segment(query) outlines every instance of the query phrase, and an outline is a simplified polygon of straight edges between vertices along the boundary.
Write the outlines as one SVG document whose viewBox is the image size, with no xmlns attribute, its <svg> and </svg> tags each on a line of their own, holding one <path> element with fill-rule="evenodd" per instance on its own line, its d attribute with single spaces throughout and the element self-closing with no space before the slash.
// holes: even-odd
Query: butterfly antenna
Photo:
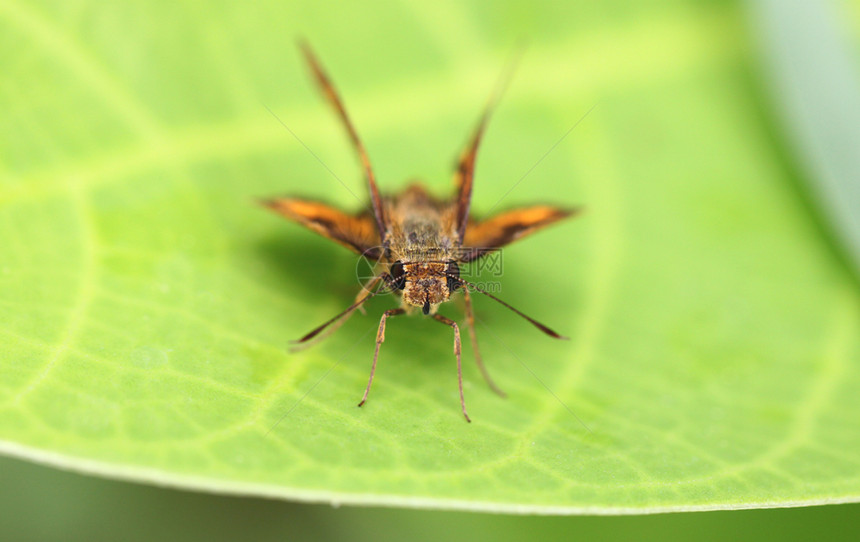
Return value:
<svg viewBox="0 0 860 542">
<path fill-rule="evenodd" d="M 525 319 L 546 334 L 554 338 L 564 340 L 569 340 L 569 337 L 563 336 L 541 323 L 526 315 L 522 312 L 505 302 L 479 287 L 475 284 L 467 281 L 455 275 L 446 273 L 446 276 L 453 278 L 465 286 L 470 287 L 476 291 L 485 295 L 499 303 Z"/>
<path fill-rule="evenodd" d="M 375 291 L 370 292 L 364 297 L 354 303 L 343 311 L 311 331 L 299 339 L 290 342 L 293 344 L 301 344 L 311 340 L 331 325 L 349 315 L 368 300 L 377 295 L 386 291 L 383 287 Z M 385 276 L 379 277 L 387 283 L 390 277 Z"/>
</svg>

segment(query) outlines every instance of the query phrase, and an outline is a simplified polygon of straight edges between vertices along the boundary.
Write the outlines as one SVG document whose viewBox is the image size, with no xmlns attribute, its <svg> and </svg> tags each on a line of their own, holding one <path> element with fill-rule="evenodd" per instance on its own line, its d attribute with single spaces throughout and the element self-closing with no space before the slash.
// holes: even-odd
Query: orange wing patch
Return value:
<svg viewBox="0 0 860 542">
<path fill-rule="evenodd" d="M 348 248 L 359 254 L 363 254 L 381 245 L 377 229 L 376 220 L 373 215 L 367 212 L 353 216 L 319 202 L 290 198 L 275 198 L 259 202 L 264 206 L 306 227 L 311 230 Z"/>
<path fill-rule="evenodd" d="M 543 205 L 538 205 L 504 212 L 488 219 L 481 221 L 470 222 L 466 229 L 463 246 L 464 253 L 461 261 L 473 261 L 514 241 L 529 235 L 544 227 L 563 219 L 579 213 L 580 209 L 564 209 Z"/>
</svg>

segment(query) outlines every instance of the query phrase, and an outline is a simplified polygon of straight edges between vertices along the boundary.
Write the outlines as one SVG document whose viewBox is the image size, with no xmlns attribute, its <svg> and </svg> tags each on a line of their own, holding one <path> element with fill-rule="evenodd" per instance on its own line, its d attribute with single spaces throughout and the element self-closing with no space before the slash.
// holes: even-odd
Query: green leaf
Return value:
<svg viewBox="0 0 860 542">
<path fill-rule="evenodd" d="M 337 8 L 275 2 L 250 8 L 243 5 L 38 3 L 0 3 L 0 150 L 0 448 L 4 453 L 103 475 L 215 491 L 333 502 L 547 513 L 607 513 L 775 506 L 852 501 L 860 498 L 860 397 L 860 306 L 856 283 L 788 179 L 798 175 L 780 147 L 767 118 L 743 12 L 733 2 L 641 4 L 593 9 L 587 4 L 452 5 L 446 10 L 383 2 Z M 355 258 L 341 248 L 257 208 L 253 198 L 288 193 L 320 198 L 353 210 L 364 205 L 360 170 L 339 126 L 314 91 L 292 42 L 301 34 L 316 46 L 367 145 L 383 191 L 398 191 L 416 174 L 440 194 L 450 189 L 450 166 L 475 121 L 515 39 L 525 34 L 534 39 L 482 145 L 472 210 L 476 213 L 538 201 L 587 207 L 584 215 L 504 250 L 503 267 L 499 297 L 572 338 L 556 342 L 486 298 L 476 299 L 483 357 L 508 399 L 489 391 L 464 344 L 466 398 L 473 424 L 460 417 L 451 330 L 420 317 L 390 320 L 370 401 L 356 409 L 368 377 L 378 316 L 396 300 L 381 297 L 320 345 L 294 355 L 287 344 L 348 305 L 357 290 Z M 461 308 L 453 302 L 441 311 L 462 321 Z M 559 140 L 596 102 L 598 106 L 558 144 Z"/>
</svg>

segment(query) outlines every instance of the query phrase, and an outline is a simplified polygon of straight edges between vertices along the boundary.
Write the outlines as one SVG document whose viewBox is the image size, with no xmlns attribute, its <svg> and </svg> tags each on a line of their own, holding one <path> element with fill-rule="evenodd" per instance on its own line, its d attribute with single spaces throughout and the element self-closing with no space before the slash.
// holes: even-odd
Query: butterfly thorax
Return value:
<svg viewBox="0 0 860 542">
<path fill-rule="evenodd" d="M 459 242 L 454 222 L 454 210 L 450 203 L 437 201 L 419 185 L 413 184 L 398 196 L 386 201 L 386 212 L 389 224 L 385 239 L 388 250 L 388 258 L 391 263 L 399 262 L 402 266 L 402 303 L 405 308 L 422 307 L 424 314 L 434 314 L 439 304 L 448 300 L 451 295 L 448 278 L 452 271 L 451 262 L 458 260 Z"/>
</svg>

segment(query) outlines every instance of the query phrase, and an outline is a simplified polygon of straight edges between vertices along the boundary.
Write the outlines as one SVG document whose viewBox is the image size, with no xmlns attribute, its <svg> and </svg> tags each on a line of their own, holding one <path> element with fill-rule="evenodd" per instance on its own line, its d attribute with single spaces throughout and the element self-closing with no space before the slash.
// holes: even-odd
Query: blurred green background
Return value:
<svg viewBox="0 0 860 542">
<path fill-rule="evenodd" d="M 629 540 L 775 540 L 790 541 L 821 540 L 856 540 L 856 526 L 860 505 L 852 504 L 783 509 L 681 513 L 638 516 L 582 517 L 513 516 L 477 513 L 409 510 L 298 504 L 259 499 L 216 496 L 110 481 L 58 471 L 3 458 L 0 462 L 1 501 L 0 532 L 4 540 L 28 541 L 47 540 L 240 540 L 348 540 L 358 542 L 385 540 L 450 541 L 493 540 L 505 541 L 570 539 L 602 541 Z"/>
<path fill-rule="evenodd" d="M 100 188 L 101 226 L 116 250 L 110 263 L 118 269 L 139 264 L 130 255 L 137 243 L 184 248 L 206 267 L 208 252 L 264 231 L 288 231 L 235 210 L 237 194 L 256 196 L 282 191 L 323 195 L 348 207 L 356 204 L 264 109 L 303 114 L 285 119 L 350 187 L 358 187 L 358 170 L 335 124 L 318 124 L 326 116 L 292 44 L 297 35 L 312 41 L 344 96 L 386 190 L 417 174 L 438 190 L 447 186 L 452 158 L 471 127 L 503 63 L 520 43 L 528 45 L 514 82 L 491 127 L 476 186 L 476 208 L 488 210 L 512 183 L 484 181 L 527 171 L 593 104 L 597 106 L 506 203 L 552 198 L 588 206 L 587 237 L 607 236 L 609 260 L 615 257 L 611 235 L 627 236 L 626 278 L 612 295 L 629 296 L 652 311 L 621 313 L 611 322 L 632 339 L 600 345 L 603 361 L 639 356 L 639 371 L 657 367 L 657 399 L 632 419 L 694 439 L 697 424 L 719 427 L 724 411 L 697 409 L 696 399 L 659 388 L 667 382 L 707 394 L 709 380 L 756 395 L 755 380 L 738 377 L 756 349 L 789 357 L 809 346 L 803 331 L 830 315 L 830 298 L 843 300 L 850 316 L 857 306 L 856 247 L 852 246 L 852 220 L 831 196 L 852 179 L 826 165 L 836 150 L 852 156 L 851 131 L 841 133 L 847 152 L 820 142 L 780 61 L 781 43 L 794 39 L 779 32 L 772 2 L 697 1 L 529 3 L 521 2 L 413 3 L 381 1 L 346 7 L 333 3 L 128 2 L 0 2 L 0 109 L 6 114 L 0 141 L 0 202 L 25 203 L 0 217 L 4 241 L 18 253 L 33 257 L 15 262 L 39 277 L 41 263 L 75 258 L 80 247 L 40 246 L 40 221 L 18 229 L 30 201 L 50 192 L 66 167 L 84 176 L 70 179 L 67 200 L 37 208 L 37 217 L 63 231 L 68 202 L 80 204 L 79 187 Z M 97 539 L 376 539 L 398 536 L 417 540 L 578 536 L 585 539 L 850 539 L 857 504 L 797 509 L 607 517 L 550 518 L 307 505 L 190 493 L 85 477 L 3 458 L 0 462 L 0 540 Z M 351 260 L 308 240 L 307 251 L 318 267 L 287 270 L 276 265 L 252 275 L 297 295 L 304 307 L 314 304 L 313 279 L 351 272 Z M 135 198 L 155 208 L 168 188 L 183 204 L 164 211 L 179 229 L 167 235 L 146 224 L 127 232 L 116 214 Z M 746 298 L 717 305 L 748 274 L 750 305 L 783 308 L 791 318 L 753 338 L 743 334 L 748 323 L 719 312 L 744 313 Z M 14 302 L 32 301 L 3 265 L 4 328 L 53 342 L 57 334 L 37 335 L 41 306 L 26 314 Z M 793 491 L 826 500 L 829 487 L 850 495 L 858 473 L 824 468 L 822 487 L 801 483 L 819 465 L 802 461 L 775 466 L 799 477 Z M 557 297 L 572 307 L 587 297 L 586 284 L 564 282 L 571 271 L 540 260 L 531 269 L 547 281 L 532 286 L 536 298 Z M 3 426 L 5 438 L 19 430 L 36 444 L 85 455 L 99 449 L 99 440 L 68 443 L 10 413 Z M 607 394 L 625 391 L 619 365 L 600 365 L 607 388 L 578 390 L 575 411 L 598 420 Z M 663 327 L 663 306 L 686 308 L 682 298 L 665 299 L 661 279 L 705 305 L 690 326 Z M 821 3 L 832 11 L 857 67 L 860 1 Z M 693 360 L 660 385 L 661 351 L 653 330 L 668 331 L 680 358 Z M 298 330 L 311 318 L 276 305 L 268 316 L 277 323 L 259 330 L 266 340 L 281 345 L 285 323 Z M 521 290 L 515 304 L 539 309 L 525 312 L 589 331 L 570 307 L 541 307 Z M 230 274 L 195 275 L 179 262 L 160 271 L 177 282 L 200 280 L 228 289 Z M 53 418 L 97 437 L 99 428 L 74 424 L 80 413 L 53 395 L 34 404 L 61 411 Z M 354 382 L 334 375 L 319 394 L 353 409 Z M 180 230 L 207 206 L 217 209 L 211 223 L 195 222 L 193 234 L 233 228 L 230 238 L 197 239 Z M 476 409 L 487 421 L 506 414 L 510 406 L 473 392 Z M 342 280 L 323 298 L 320 316 L 350 296 Z M 6 386 L 23 372 L 9 360 L 28 345 L 3 348 Z M 856 328 L 850 323 L 846 359 L 856 380 Z M 684 227 L 723 234 L 706 247 Z M 135 193 L 110 190 L 116 176 L 134 179 Z M 189 301 L 202 315 L 223 307 L 208 298 Z M 588 260 L 600 254 L 573 241 L 571 255 Z M 804 375 L 806 357 L 786 364 L 786 375 Z M 691 496 L 668 492 L 658 504 L 682 505 Z M 536 260 L 553 245 L 537 241 L 525 259 Z M 828 443 L 855 444 L 833 424 Z M 406 378 L 413 367 L 389 368 L 388 382 Z M 792 412 L 777 409 L 763 413 L 779 426 Z M 763 387 L 781 371 L 777 362 L 759 375 Z M 511 282 L 524 284 L 531 278 L 524 268 L 510 270 Z M 779 484 L 775 484 L 753 497 L 779 500 Z M 63 289 L 62 278 L 38 292 L 48 298 Z M 856 411 L 834 409 L 829 418 L 841 423 Z M 857 406 L 850 390 L 843 389 L 839 405 Z M 273 357 L 260 370 L 269 377 L 280 360 Z M 341 350 L 360 334 L 345 329 Z M 708 363 L 732 359 L 724 374 Z M 691 278 L 667 279 L 681 265 Z M 774 291 L 759 288 L 773 271 Z M 138 325 L 117 312 L 117 326 Z M 204 201 L 195 200 L 195 186 L 206 186 Z M 708 262 L 727 258 L 725 273 Z M 540 341 L 528 330 L 514 340 Z M 733 458 L 731 444 L 713 453 Z M 275 417 L 292 403 L 285 400 L 273 409 Z M 743 236 L 753 230 L 763 249 Z M 240 324 L 219 313 L 225 328 Z M 725 443 L 719 434 L 698 444 Z M 773 206 L 748 208 L 772 197 Z M 696 282 L 696 272 L 717 282 Z M 659 440 L 652 460 L 660 466 Z M 732 486 L 718 497 L 731 501 Z M 630 325 L 641 318 L 655 327 Z M 684 412 L 711 417 L 683 419 Z M 451 351 L 446 341 L 433 352 Z M 851 455 L 839 459 L 857 467 Z"/>
</svg>

